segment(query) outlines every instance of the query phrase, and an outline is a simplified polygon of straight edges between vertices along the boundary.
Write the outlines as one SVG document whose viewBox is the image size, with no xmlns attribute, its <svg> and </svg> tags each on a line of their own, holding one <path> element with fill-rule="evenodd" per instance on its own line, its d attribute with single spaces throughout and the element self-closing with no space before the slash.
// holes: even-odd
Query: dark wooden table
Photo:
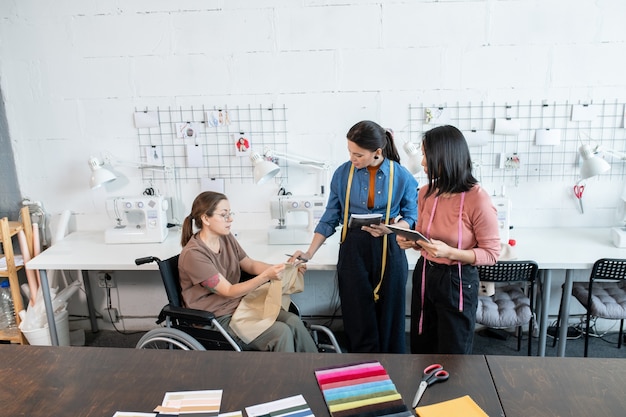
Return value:
<svg viewBox="0 0 626 417">
<path fill-rule="evenodd" d="M 551 358 L 496 356 L 487 356 L 487 361 L 503 407 L 507 417 L 552 416 L 562 416 L 624 417 L 626 413 L 626 359 L 585 358 Z"/>
<path fill-rule="evenodd" d="M 424 367 L 434 362 L 442 363 L 451 375 L 447 382 L 436 384 L 426 390 L 420 405 L 426 405 L 469 394 L 491 417 L 504 416 L 484 356 L 403 355 L 381 354 L 307 354 L 301 353 L 157 351 L 114 348 L 76 347 L 57 347 L 0 345 L 0 415 L 37 417 L 42 416 L 111 416 L 117 411 L 151 412 L 162 400 L 166 391 L 223 389 L 221 412 L 241 410 L 248 406 L 302 394 L 316 416 L 329 416 L 327 409 L 313 372 L 322 367 L 345 365 L 358 362 L 377 360 L 384 366 L 407 405 L 410 406 Z"/>
</svg>

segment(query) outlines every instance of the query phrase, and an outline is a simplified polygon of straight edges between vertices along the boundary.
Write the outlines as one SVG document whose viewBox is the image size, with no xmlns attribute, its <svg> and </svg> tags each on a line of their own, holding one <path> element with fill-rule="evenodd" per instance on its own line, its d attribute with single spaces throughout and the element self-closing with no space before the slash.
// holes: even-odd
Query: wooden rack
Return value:
<svg viewBox="0 0 626 417">
<path fill-rule="evenodd" d="M 3 255 L 6 259 L 7 269 L 0 269 L 0 279 L 4 278 L 8 278 L 16 316 L 16 327 L 8 329 L 0 329 L 0 340 L 7 341 L 11 343 L 28 344 L 24 336 L 18 327 L 21 321 L 18 312 L 24 309 L 24 305 L 20 290 L 20 286 L 18 276 L 18 271 L 24 269 L 24 265 L 16 265 L 13 247 L 13 238 L 17 236 L 19 232 L 23 230 L 28 244 L 30 253 L 33 253 L 33 231 L 28 207 L 23 207 L 20 212 L 21 221 L 10 221 L 5 217 L 0 220 L 0 242 L 2 243 Z"/>
</svg>

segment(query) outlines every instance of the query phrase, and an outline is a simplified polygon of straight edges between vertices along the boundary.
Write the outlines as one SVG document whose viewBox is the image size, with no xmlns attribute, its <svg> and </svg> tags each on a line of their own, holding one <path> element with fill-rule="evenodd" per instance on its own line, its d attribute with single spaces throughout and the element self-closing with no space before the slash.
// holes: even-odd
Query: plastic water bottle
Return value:
<svg viewBox="0 0 626 417">
<path fill-rule="evenodd" d="M 16 326 L 16 321 L 14 311 L 14 307 L 13 300 L 11 295 L 10 288 L 8 280 L 3 280 L 0 284 L 0 329 L 8 328 L 12 328 Z"/>
</svg>

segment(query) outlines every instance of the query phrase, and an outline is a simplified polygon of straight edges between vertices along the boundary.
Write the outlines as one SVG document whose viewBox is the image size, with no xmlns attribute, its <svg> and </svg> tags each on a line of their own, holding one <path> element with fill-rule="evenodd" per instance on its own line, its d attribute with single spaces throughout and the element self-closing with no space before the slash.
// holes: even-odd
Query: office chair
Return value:
<svg viewBox="0 0 626 417">
<path fill-rule="evenodd" d="M 626 259 L 611 259 L 603 258 L 595 261 L 588 281 L 578 282 L 572 282 L 572 294 L 582 305 L 586 310 L 586 324 L 584 334 L 584 357 L 588 357 L 588 346 L 591 317 L 615 320 L 620 320 L 619 338 L 617 348 L 621 348 L 623 336 L 623 325 L 626 318 Z M 559 310 L 559 318 L 557 319 L 556 334 L 559 334 L 561 310 Z"/>
<path fill-rule="evenodd" d="M 165 326 L 150 330 L 138 341 L 136 348 L 199 350 L 228 350 L 241 351 L 241 348 L 211 312 L 183 307 L 179 277 L 178 264 L 179 254 L 163 261 L 155 257 L 138 258 L 134 261 L 138 265 L 153 262 L 157 263 L 169 303 L 163 307 L 158 317 L 157 324 L 165 323 Z M 324 326 L 316 325 L 309 325 L 305 323 L 320 351 L 333 351 L 341 354 L 341 349 L 332 331 Z M 300 316 L 298 308 L 293 302 L 288 310 Z M 319 333 L 327 335 L 328 343 L 320 342 Z M 241 280 L 245 280 L 248 276 L 244 273 Z"/>
<path fill-rule="evenodd" d="M 495 294 L 491 296 L 479 295 L 477 308 L 476 323 L 495 329 L 503 329 L 517 326 L 517 350 L 521 351 L 522 327 L 528 323 L 529 328 L 528 347 L 528 355 L 531 356 L 532 340 L 532 332 L 534 320 L 534 301 L 535 283 L 538 272 L 538 264 L 533 261 L 500 261 L 493 265 L 477 266 L 480 281 L 495 282 Z"/>
</svg>

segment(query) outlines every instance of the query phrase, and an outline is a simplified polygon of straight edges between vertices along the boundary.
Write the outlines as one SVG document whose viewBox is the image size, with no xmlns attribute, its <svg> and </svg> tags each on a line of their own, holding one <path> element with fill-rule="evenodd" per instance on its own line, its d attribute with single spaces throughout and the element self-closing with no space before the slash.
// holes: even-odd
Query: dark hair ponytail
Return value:
<svg viewBox="0 0 626 417">
<path fill-rule="evenodd" d="M 224 194 L 210 191 L 206 191 L 198 195 L 194 200 L 190 214 L 184 219 L 181 234 L 181 246 L 184 247 L 193 236 L 193 225 L 198 229 L 202 229 L 202 215 L 207 214 L 208 216 L 212 216 L 218 203 L 223 200 L 227 200 L 227 198 Z"/>
<path fill-rule="evenodd" d="M 383 157 L 394 161 L 400 164 L 400 158 L 394 142 L 393 133 L 390 129 L 385 129 L 376 123 L 372 121 L 365 120 L 358 123 L 351 127 L 347 134 L 347 139 L 364 149 L 374 152 L 380 148 L 382 152 Z"/>
</svg>

